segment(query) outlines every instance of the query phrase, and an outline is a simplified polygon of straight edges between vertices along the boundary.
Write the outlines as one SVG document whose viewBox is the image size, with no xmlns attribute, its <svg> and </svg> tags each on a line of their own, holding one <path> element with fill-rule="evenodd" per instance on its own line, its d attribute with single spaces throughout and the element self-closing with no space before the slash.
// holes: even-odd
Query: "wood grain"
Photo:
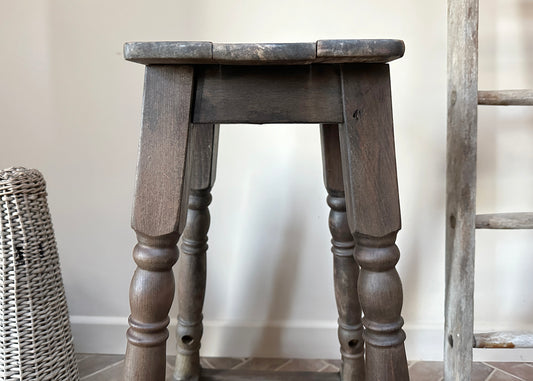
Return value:
<svg viewBox="0 0 533 381">
<path fill-rule="evenodd" d="M 404 346 L 405 336 L 401 314 L 403 298 L 401 281 L 395 267 L 400 255 L 395 243 L 397 231 L 401 228 L 394 144 L 389 71 L 388 66 L 383 64 L 352 65 L 344 64 L 341 68 L 344 112 L 345 121 L 340 130 L 340 147 L 347 204 L 347 218 L 356 243 L 355 258 L 361 268 L 358 284 L 359 299 L 364 314 L 363 323 L 365 330 L 363 336 L 366 347 L 366 381 L 408 381 L 409 377 Z"/>
<path fill-rule="evenodd" d="M 363 323 L 365 330 L 363 336 L 366 347 L 366 381 L 409 381 L 404 345 L 405 334 L 402 329 L 403 321 L 400 315 L 403 301 L 402 285 L 395 266 L 401 255 L 395 244 L 396 234 L 401 227 L 393 127 L 389 71 L 388 66 L 381 64 L 353 65 L 343 64 L 341 68 L 344 115 L 345 122 L 341 126 L 339 134 L 347 209 L 348 222 L 356 243 L 355 258 L 361 268 L 358 285 L 359 299 L 364 314 Z"/>
<path fill-rule="evenodd" d="M 176 232 L 181 233 L 186 219 L 186 204 L 188 189 L 186 167 L 186 161 L 191 111 L 193 84 L 193 68 L 189 66 L 161 66 L 148 66 L 146 70 L 143 117 L 143 125 L 141 133 L 132 222 L 133 230 L 152 237 L 162 236 Z"/>
<path fill-rule="evenodd" d="M 199 41 L 162 41 L 158 42 L 129 42 L 124 44 L 123 53 L 126 60 L 146 65 L 153 64 L 190 64 L 206 62 L 212 62 L 212 43 Z"/>
<path fill-rule="evenodd" d="M 478 62 L 478 0 L 448 0 L 448 97 L 447 140 L 446 255 L 445 335 L 444 352 L 444 381 L 470 381 L 472 364 L 473 307 L 474 277 L 476 162 L 477 139 L 477 110 L 478 82 L 477 78 Z"/>
<path fill-rule="evenodd" d="M 378 63 L 385 63 L 403 56 L 404 50 L 404 42 L 399 40 L 373 39 L 356 40 L 321 40 L 317 42 L 299 43 L 217 43 L 193 41 L 129 42 L 124 45 L 124 56 L 126 60 L 147 65 L 156 64 L 209 64 L 254 65 L 294 65 L 311 64 L 324 62 L 333 63 L 351 63 L 356 62 L 365 63 L 369 62 Z"/>
<path fill-rule="evenodd" d="M 227 44 L 215 43 L 213 46 L 213 60 L 221 64 L 255 65 L 274 64 L 305 64 L 312 63 L 316 57 L 316 43 L 253 43 Z"/>
<path fill-rule="evenodd" d="M 342 82 L 344 122 L 341 126 L 341 150 L 343 158 L 343 171 L 345 183 L 347 207 L 354 212 L 349 215 L 349 223 L 352 232 L 375 237 L 382 237 L 399 230 L 401 226 L 394 144 L 391 97 L 388 66 L 381 64 L 346 64 L 342 66 Z"/>
<path fill-rule="evenodd" d="M 344 198 L 345 194 L 344 187 L 344 181 L 341 162 L 341 153 L 339 137 L 339 128 L 338 124 L 323 124 L 320 129 L 321 133 L 321 141 L 324 184 L 329 195 L 335 197 L 340 197 Z"/>
<path fill-rule="evenodd" d="M 178 256 L 176 242 L 184 228 L 187 197 L 189 202 L 187 223 L 181 247 L 182 255 L 178 267 L 179 281 L 178 353 L 174 378 L 178 380 L 273 379 L 304 380 L 339 380 L 339 375 L 308 373 L 261 373 L 246 371 L 200 371 L 198 353 L 202 331 L 202 309 L 204 296 L 210 192 L 215 176 L 218 123 L 323 123 L 324 176 L 331 210 L 330 225 L 333 241 L 335 289 L 339 315 L 339 338 L 343 360 L 342 381 L 362 381 L 366 372 L 366 381 L 408 381 L 401 315 L 402 297 L 401 283 L 395 266 L 399 258 L 399 251 L 395 244 L 396 234 L 401 227 L 396 173 L 389 73 L 388 66 L 383 64 L 317 64 L 295 65 L 298 56 L 306 60 L 309 46 L 304 44 L 289 54 L 287 46 L 269 45 L 264 56 L 257 45 L 217 46 L 217 54 L 232 65 L 219 65 L 209 54 L 209 43 L 167 43 L 134 43 L 127 50 L 129 59 L 147 64 L 143 119 L 132 224 L 139 242 L 134 251 L 134 258 L 138 266 L 130 290 L 131 315 L 124 378 L 129 381 L 162 381 L 165 376 L 165 344 L 167 337 L 168 313 L 174 291 L 172 267 Z M 329 43 L 321 41 L 320 60 L 334 62 L 366 61 L 387 55 L 381 43 L 336 41 Z M 403 43 L 394 41 L 394 55 L 403 54 Z M 190 60 L 198 65 L 193 66 L 153 64 L 186 62 Z M 361 336 L 361 305 L 364 311 L 366 332 Z M 366 344 L 366 362 L 363 368 L 363 338 Z M 362 267 L 358 279 L 358 264 Z M 248 66 L 252 62 L 262 66 Z"/>
<path fill-rule="evenodd" d="M 476 215 L 475 224 L 477 229 L 533 229 L 533 213 L 523 212 L 518 213 L 507 213 L 485 214 Z"/>
<path fill-rule="evenodd" d="M 261 67 L 239 66 L 202 66 L 198 71 L 198 80 L 193 123 L 314 123 L 331 122 L 338 123 L 343 121 L 338 70 L 337 65 L 313 65 L 311 66 L 283 66 Z"/>
<path fill-rule="evenodd" d="M 216 172 L 218 149 L 219 134 L 220 126 L 217 124 L 194 124 L 192 130 L 190 146 L 192 147 L 191 158 L 190 188 L 198 190 L 205 189 L 210 189 L 214 184 L 216 176 Z"/>
<path fill-rule="evenodd" d="M 334 256 L 334 275 L 335 295 L 338 313 L 338 335 L 342 357 L 341 374 L 341 381 L 365 381 L 363 328 L 361 318 L 361 308 L 357 291 L 357 284 L 359 272 L 359 268 L 354 258 L 354 251 L 355 243 L 348 224 L 344 193 L 338 125 L 321 125 L 321 136 L 325 186 L 328 193 L 327 202 L 331 209 L 329 216 L 329 227 L 332 237 L 332 252 Z"/>
<path fill-rule="evenodd" d="M 360 39 L 358 40 L 321 40 L 317 41 L 317 61 L 332 63 L 385 63 L 402 57 L 405 50 L 405 46 L 402 40 L 384 40 Z"/>
<path fill-rule="evenodd" d="M 521 90 L 510 90 L 488 91 L 478 91 L 478 104 L 481 105 L 533 105 L 533 90 L 525 89 Z"/>
<path fill-rule="evenodd" d="M 218 125 L 193 125 L 190 144 L 191 148 L 191 187 L 188 206 L 187 222 L 182 238 L 180 249 L 180 258 L 178 262 L 178 301 L 177 352 L 174 376 L 174 380 L 185 381 L 197 380 L 200 374 L 200 361 L 199 352 L 203 330 L 202 315 L 206 283 L 206 269 L 207 235 L 210 224 L 210 215 L 208 207 L 212 199 L 210 191 L 214 183 L 216 171 L 216 161 L 218 142 Z"/>
<path fill-rule="evenodd" d="M 503 331 L 501 332 L 478 333 L 474 335 L 474 348 L 533 348 L 533 333 L 524 331 Z"/>
<path fill-rule="evenodd" d="M 143 117 L 132 222 L 138 241 L 133 254 L 137 267 L 130 286 L 130 300 L 131 314 L 129 318 L 128 340 L 125 363 L 124 381 L 165 381 L 166 359 L 166 341 L 168 337 L 169 310 L 174 296 L 174 279 L 172 267 L 178 258 L 177 242 L 184 223 L 188 190 L 187 152 L 193 80 L 193 68 L 188 66 L 147 66 L 146 71 Z"/>
<path fill-rule="evenodd" d="M 402 285 L 395 266 L 400 256 L 399 250 L 395 244 L 396 232 L 385 237 L 378 238 L 356 235 L 356 244 L 355 257 L 361 268 L 358 285 L 359 299 L 364 313 L 363 322 L 365 329 L 363 336 L 366 347 L 366 381 L 408 381 L 409 379 L 404 343 L 406 336 L 402 329 L 403 323 L 401 312 L 403 301 Z"/>
</svg>

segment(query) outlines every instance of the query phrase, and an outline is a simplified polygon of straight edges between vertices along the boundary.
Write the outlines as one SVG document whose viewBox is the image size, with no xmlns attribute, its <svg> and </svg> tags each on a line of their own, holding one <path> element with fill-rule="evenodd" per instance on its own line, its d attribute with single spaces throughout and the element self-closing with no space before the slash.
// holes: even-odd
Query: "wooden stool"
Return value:
<svg viewBox="0 0 533 381">
<path fill-rule="evenodd" d="M 404 381 L 409 379 L 404 346 L 401 282 L 395 267 L 400 255 L 394 240 L 401 227 L 394 145 L 389 71 L 387 63 L 404 55 L 404 43 L 397 40 L 324 40 L 315 43 L 267 44 L 215 44 L 208 42 L 137 42 L 124 44 L 125 59 L 146 65 L 143 117 L 132 224 L 139 240 L 132 254 L 138 266 L 132 280 L 130 291 L 131 314 L 125 365 L 125 381 L 165 380 L 165 352 L 169 311 L 174 295 L 174 279 L 172 269 L 178 258 L 177 242 L 183 231 L 183 243 L 178 272 L 178 350 L 174 380 L 268 379 L 272 375 L 200 370 L 199 351 L 202 332 L 202 309 L 205 291 L 207 235 L 210 220 L 208 208 L 214 181 L 219 123 L 321 123 L 325 185 L 331 210 L 329 222 L 333 241 L 335 292 L 339 316 L 339 338 L 343 362 L 340 377 L 343 381 Z M 339 379 L 339 375 L 293 373 L 289 378 L 301 380 Z"/>
</svg>

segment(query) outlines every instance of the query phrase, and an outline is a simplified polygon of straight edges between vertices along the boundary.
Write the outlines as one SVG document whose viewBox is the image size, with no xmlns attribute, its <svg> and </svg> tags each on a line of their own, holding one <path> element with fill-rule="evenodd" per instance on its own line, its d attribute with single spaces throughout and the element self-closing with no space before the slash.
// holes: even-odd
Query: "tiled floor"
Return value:
<svg viewBox="0 0 533 381">
<path fill-rule="evenodd" d="M 302 371 L 337 372 L 340 364 L 340 360 L 313 360 L 265 358 L 202 358 L 201 363 L 203 368 L 265 370 L 286 371 Z M 124 355 L 109 355 L 77 354 L 81 381 L 120 381 Z M 490 363 L 475 363 L 472 377 L 472 381 L 533 381 L 533 363 L 512 363 L 492 362 Z M 442 381 L 442 362 L 410 362 L 409 369 L 411 381 Z M 169 357 L 167 361 L 167 380 L 172 380 L 173 358 Z"/>
</svg>

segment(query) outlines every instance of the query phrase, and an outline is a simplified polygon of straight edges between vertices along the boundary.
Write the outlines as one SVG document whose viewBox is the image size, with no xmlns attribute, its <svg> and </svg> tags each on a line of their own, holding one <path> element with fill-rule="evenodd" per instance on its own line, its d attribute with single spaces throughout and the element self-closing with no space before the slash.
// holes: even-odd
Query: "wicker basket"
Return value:
<svg viewBox="0 0 533 381">
<path fill-rule="evenodd" d="M 0 252 L 1 260 L 0 285 L 0 380 L 70 380 L 79 380 L 74 352 L 68 312 L 53 229 L 47 204 L 45 182 L 39 171 L 25 168 L 11 168 L 0 172 Z"/>
</svg>

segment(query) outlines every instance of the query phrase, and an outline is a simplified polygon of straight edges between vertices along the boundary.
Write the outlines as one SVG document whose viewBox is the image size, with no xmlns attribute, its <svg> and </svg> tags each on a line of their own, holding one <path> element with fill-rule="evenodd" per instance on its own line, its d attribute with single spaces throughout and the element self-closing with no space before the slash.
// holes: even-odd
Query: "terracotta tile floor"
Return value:
<svg viewBox="0 0 533 381">
<path fill-rule="evenodd" d="M 322 360 L 266 358 L 202 358 L 201 363 L 204 368 L 228 369 L 232 368 L 258 370 L 337 372 L 340 364 L 340 360 Z M 121 374 L 124 356 L 120 355 L 85 354 L 77 354 L 81 381 L 121 381 Z M 533 363 L 489 362 L 491 363 L 474 363 L 474 369 L 471 381 L 533 381 Z M 419 362 L 410 362 L 409 369 L 411 381 L 441 381 L 443 377 L 442 372 L 442 362 L 431 362 L 421 361 Z M 167 380 L 172 380 L 173 362 L 173 357 L 167 357 Z"/>
</svg>

